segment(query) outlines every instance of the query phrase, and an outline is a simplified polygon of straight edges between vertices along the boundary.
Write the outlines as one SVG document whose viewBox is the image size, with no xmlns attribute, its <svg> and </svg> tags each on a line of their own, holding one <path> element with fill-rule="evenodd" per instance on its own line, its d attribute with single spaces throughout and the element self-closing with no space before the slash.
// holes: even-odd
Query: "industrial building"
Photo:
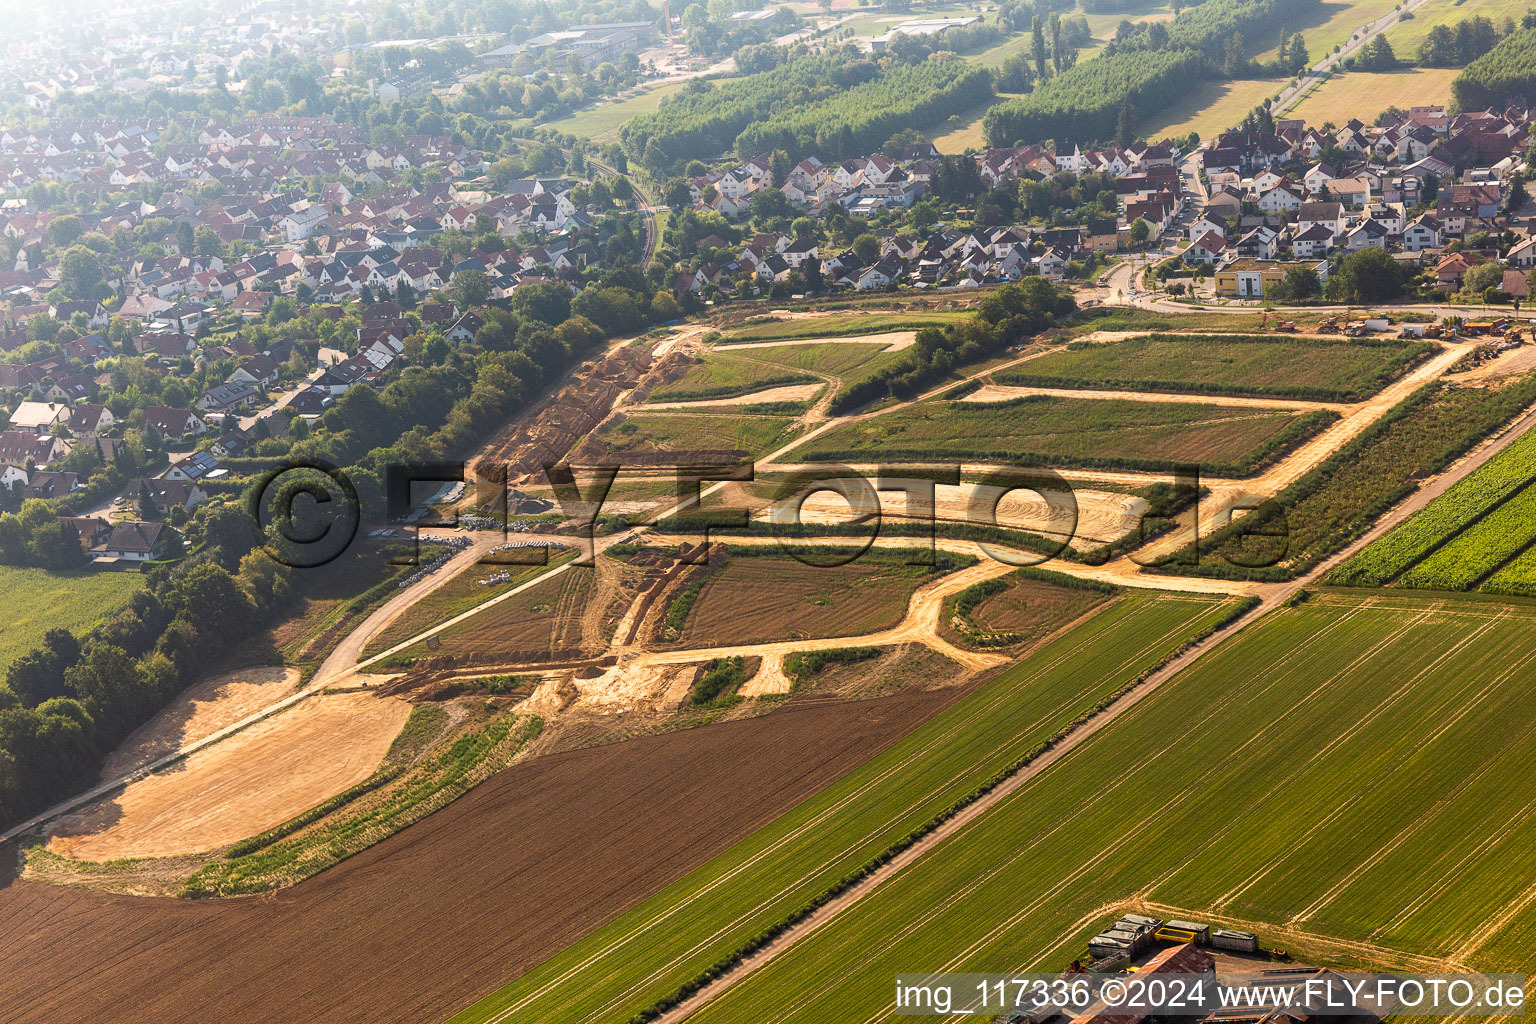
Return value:
<svg viewBox="0 0 1536 1024">
<path fill-rule="evenodd" d="M 476 60 L 487 67 L 509 67 L 520 54 L 527 52 L 535 56 L 573 54 L 578 56 L 584 68 L 590 69 L 604 62 L 616 62 L 625 51 L 639 52 L 651 44 L 657 27 L 650 21 L 600 24 L 541 34 L 521 43 L 511 43 L 479 55 Z"/>
</svg>

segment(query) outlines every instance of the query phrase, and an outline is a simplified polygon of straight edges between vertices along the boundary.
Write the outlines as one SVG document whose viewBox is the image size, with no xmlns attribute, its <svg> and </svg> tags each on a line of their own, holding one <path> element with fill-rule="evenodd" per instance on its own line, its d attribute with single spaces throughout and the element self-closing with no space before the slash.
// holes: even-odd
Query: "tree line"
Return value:
<svg viewBox="0 0 1536 1024">
<path fill-rule="evenodd" d="M 840 414 L 884 397 L 911 398 L 925 387 L 941 381 L 954 369 L 980 360 L 1057 323 L 1077 308 L 1071 297 L 1042 278 L 1031 277 L 998 289 L 982 301 L 976 315 L 958 324 L 925 328 L 917 333 L 914 344 L 905 351 L 901 359 L 837 394 L 830 406 L 832 414 Z"/>
<path fill-rule="evenodd" d="M 1522 28 L 1508 35 L 1490 50 L 1467 66 L 1452 84 L 1453 101 L 1459 110 L 1499 109 L 1510 103 L 1529 104 L 1536 102 L 1536 28 Z"/>
<path fill-rule="evenodd" d="M 1303 18 L 1319 0 L 1210 0 L 1182 12 L 1170 23 L 1122 23 L 1112 43 L 1100 57 L 1055 75 L 1028 95 L 990 109 L 983 122 L 986 139 L 993 146 L 1046 141 L 1091 144 L 1125 134 L 1128 126 L 1143 121 L 1188 91 L 1193 80 L 1246 73 L 1250 67 L 1244 41 Z M 1288 42 L 1287 53 L 1305 55 L 1305 49 Z"/>
</svg>

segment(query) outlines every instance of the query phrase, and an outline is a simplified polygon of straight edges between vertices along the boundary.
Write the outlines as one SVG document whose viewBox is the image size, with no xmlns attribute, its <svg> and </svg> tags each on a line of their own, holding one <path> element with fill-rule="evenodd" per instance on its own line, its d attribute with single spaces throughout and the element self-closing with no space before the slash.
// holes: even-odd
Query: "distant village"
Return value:
<svg viewBox="0 0 1536 1024">
<path fill-rule="evenodd" d="M 972 158 L 986 187 L 1096 173 L 1113 178 L 1119 215 L 1082 218 L 1082 223 L 940 230 L 923 240 L 896 231 L 883 238 L 879 261 L 865 263 L 850 251 L 824 254 L 814 242 L 780 234 L 754 237 L 729 260 L 714 260 L 693 271 L 688 287 L 727 286 L 745 276 L 779 282 L 817 259 L 824 283 L 866 291 L 893 285 L 975 287 L 1034 274 L 1061 281 L 1075 260 L 1132 249 L 1134 234 L 1153 247 L 1187 240 L 1180 259 L 1211 278 L 1216 296 L 1261 299 L 1290 266 L 1307 265 L 1326 283 L 1331 257 L 1369 247 L 1383 249 L 1417 272 L 1432 271 L 1438 288 L 1455 292 L 1471 267 L 1490 260 L 1504 261 L 1502 291 L 1519 300 L 1529 297 L 1525 274 L 1536 265 L 1536 244 L 1508 209 L 1530 147 L 1528 112 L 1450 114 L 1442 106 L 1415 107 L 1384 125 L 1368 126 L 1357 120 L 1332 130 L 1281 119 L 1272 133 L 1233 131 L 1188 154 L 1171 140 L 1098 150 L 1055 150 L 1035 145 L 979 151 Z M 895 157 L 877 154 L 829 166 L 812 157 L 795 165 L 779 189 L 796 211 L 818 218 L 834 205 L 861 218 L 909 208 L 926 197 L 941 156 L 930 144 L 909 146 Z M 692 202 L 735 222 L 747 215 L 754 194 L 774 187 L 767 155 L 689 181 Z M 1446 246 L 1512 230 L 1523 236 L 1509 245 Z M 700 247 L 726 248 L 717 236 Z M 1199 176 L 1185 160 L 1198 159 Z"/>
<path fill-rule="evenodd" d="M 0 157 L 10 170 L 0 190 L 0 222 L 12 265 L 0 270 L 0 294 L 6 303 L 0 381 L 8 422 L 0 435 L 0 501 L 13 508 L 23 500 L 78 497 L 90 474 L 60 467 L 83 445 L 99 464 L 112 462 L 128 421 L 163 443 L 173 458 L 149 480 L 134 479 L 97 517 L 70 518 L 99 563 L 148 561 L 162 556 L 171 530 L 163 529 L 209 497 L 208 483 L 225 475 L 219 460 L 240 456 L 256 439 L 288 433 L 300 419 L 312 423 L 353 386 L 382 386 L 406 351 L 406 338 L 425 331 L 459 342 L 474 338 L 485 318 L 450 298 L 449 285 L 467 270 L 483 276 L 483 302 L 501 304 L 523 284 L 559 281 L 566 292 L 598 258 L 599 231 L 573 201 L 576 178 L 526 178 L 490 185 L 482 154 L 422 135 L 398 147 L 366 145 L 330 118 L 253 117 L 235 126 L 198 126 L 194 142 L 159 146 L 161 134 L 186 125 L 59 124 L 47 133 L 0 129 Z M 39 181 L 63 181 L 104 196 L 150 184 L 162 190 L 162 202 L 125 201 L 98 215 L 74 215 L 64 237 L 56 212 L 33 212 L 24 192 Z M 278 300 L 291 302 L 317 324 L 348 328 L 346 336 L 323 329 L 317 357 L 298 374 L 292 340 L 278 340 L 258 348 L 229 326 L 264 323 Z M 180 406 L 138 405 L 127 397 L 118 356 L 141 359 L 162 377 L 205 380 Z M 89 281 L 70 260 L 69 236 L 94 242 Z M 459 184 L 405 184 L 401 172 L 424 167 Z M 454 256 L 427 240 L 459 232 L 468 251 Z M 492 235 L 499 239 L 494 250 L 467 247 Z M 60 298 L 69 289 L 89 291 L 91 298 Z M 210 366 L 229 367 L 215 379 L 206 377 Z M 314 196 L 305 182 L 324 181 Z"/>
<path fill-rule="evenodd" d="M 485 325 L 484 304 L 507 303 L 521 287 L 554 284 L 573 295 L 605 245 L 586 183 L 565 176 L 491 180 L 485 154 L 430 135 L 409 136 L 398 146 L 369 144 L 329 117 L 255 116 L 230 125 L 180 121 L 56 124 L 45 132 L 0 128 L 3 249 L 0 385 L 9 419 L 0 436 L 0 501 L 13 508 L 28 498 L 62 499 L 89 552 L 104 565 L 162 558 L 169 533 L 256 441 L 312 425 L 349 389 L 390 380 L 414 334 L 468 342 Z M 1269 132 L 1234 131 L 1188 151 L 1172 140 L 1093 150 L 1019 146 L 968 154 L 978 192 L 1097 177 L 1112 183 L 1114 201 L 1033 220 L 915 229 L 900 216 L 927 198 L 947 159 L 927 142 L 832 165 L 804 157 L 776 178 L 769 153 L 686 180 L 688 203 L 731 224 L 753 223 L 753 199 L 775 189 L 800 220 L 840 213 L 875 226 L 878 250 L 828 247 L 825 234 L 753 229 L 738 242 L 709 234 L 675 268 L 670 290 L 687 304 L 810 281 L 825 289 L 976 288 L 1030 276 L 1082 282 L 1083 268 L 1129 250 L 1163 251 L 1217 298 L 1265 300 L 1291 268 L 1306 267 L 1325 283 L 1337 257 L 1374 247 L 1445 293 L 1461 290 L 1470 273 L 1513 302 L 1527 299 L 1536 243 L 1518 212 L 1531 133 L 1525 111 L 1450 114 L 1442 107 L 1416 107 L 1373 127 L 1356 121 L 1330 130 L 1283 119 Z M 129 423 L 164 446 L 168 461 L 111 496 L 90 492 L 88 516 L 74 516 L 93 465 L 112 464 Z M 319 345 L 307 354 L 281 336 L 254 345 L 234 324 L 265 324 L 284 301 L 318 327 Z M 32 209 L 27 191 L 53 180 L 103 197 L 98 213 L 79 215 Z M 120 363 L 127 355 L 163 379 L 189 382 L 176 402 L 135 400 Z M 467 271 L 482 282 L 476 309 L 457 294 Z M 161 199 L 104 201 L 143 187 Z"/>
</svg>

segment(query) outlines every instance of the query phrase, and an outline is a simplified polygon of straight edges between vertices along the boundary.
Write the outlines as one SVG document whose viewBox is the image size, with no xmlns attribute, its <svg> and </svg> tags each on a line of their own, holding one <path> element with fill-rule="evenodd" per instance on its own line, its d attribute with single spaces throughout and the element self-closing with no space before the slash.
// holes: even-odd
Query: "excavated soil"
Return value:
<svg viewBox="0 0 1536 1024">
<path fill-rule="evenodd" d="M 442 1020 L 671 882 L 838 778 L 960 697 L 965 687 L 860 702 L 787 707 L 767 716 L 553 755 L 511 767 L 427 819 L 315 878 L 273 896 L 220 902 L 190 902 L 108 895 L 85 889 L 13 881 L 0 892 L 0 1021 L 13 1022 L 149 1024 L 197 1020 L 241 1024 L 324 1019 L 332 1024 L 383 1024 Z"/>
<path fill-rule="evenodd" d="M 378 766 L 410 714 L 407 702 L 366 692 L 318 695 L 188 757 L 184 762 L 130 783 L 125 789 L 59 819 L 52 827 L 51 851 L 85 861 L 103 862 L 124 858 L 159 857 L 211 850 L 276 826 L 368 777 Z"/>
</svg>

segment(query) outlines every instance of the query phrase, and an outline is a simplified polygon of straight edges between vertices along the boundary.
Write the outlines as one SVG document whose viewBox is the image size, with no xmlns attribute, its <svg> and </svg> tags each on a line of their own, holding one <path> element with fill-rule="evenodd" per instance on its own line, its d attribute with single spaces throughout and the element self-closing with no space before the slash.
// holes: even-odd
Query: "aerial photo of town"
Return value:
<svg viewBox="0 0 1536 1024">
<path fill-rule="evenodd" d="M 0 1024 L 881 1024 L 911 1019 L 1070 1024 L 1363 1024 L 1427 1015 L 1467 1024 L 1519 1014 L 1536 979 L 1536 770 L 1536 4 L 1503 0 L 215 0 L 208 3 L 0 2 L 10 28 L 0 53 Z"/>
</svg>

